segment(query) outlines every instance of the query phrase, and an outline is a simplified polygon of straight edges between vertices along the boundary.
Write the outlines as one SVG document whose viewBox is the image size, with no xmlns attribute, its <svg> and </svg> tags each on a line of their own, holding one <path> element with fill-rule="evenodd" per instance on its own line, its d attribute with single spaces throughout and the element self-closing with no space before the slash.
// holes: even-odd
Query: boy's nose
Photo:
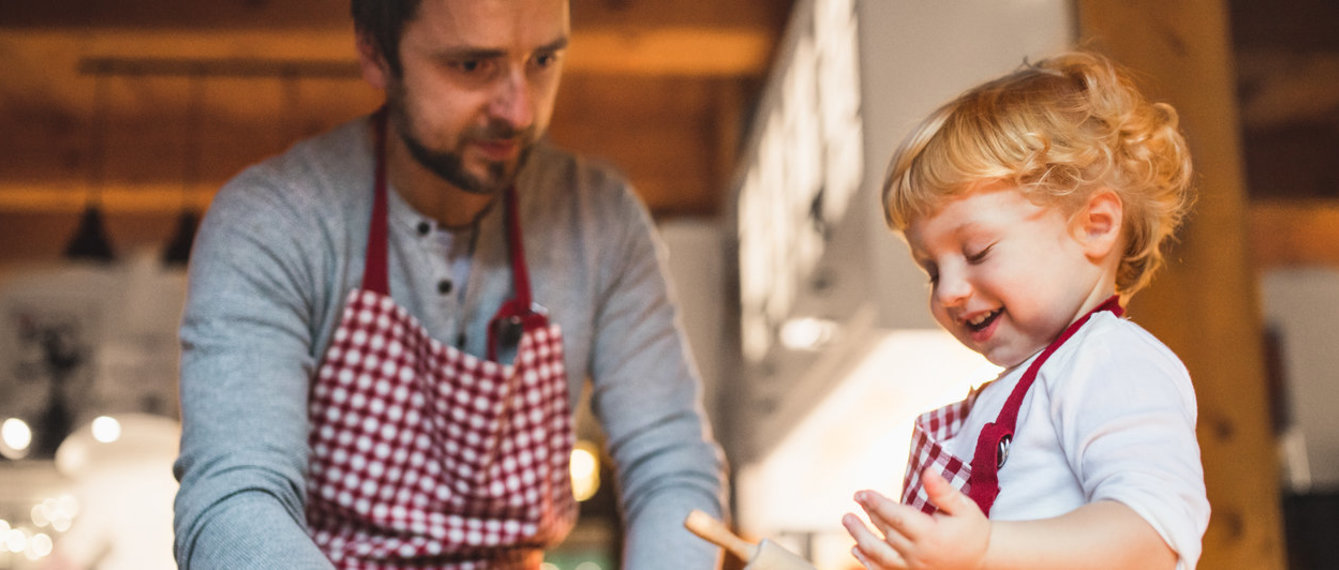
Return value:
<svg viewBox="0 0 1339 570">
<path fill-rule="evenodd" d="M 945 307 L 954 307 L 962 304 L 971 296 L 972 288 L 969 282 L 954 272 L 944 270 L 939 276 L 934 290 L 934 294 L 939 304 Z"/>
</svg>

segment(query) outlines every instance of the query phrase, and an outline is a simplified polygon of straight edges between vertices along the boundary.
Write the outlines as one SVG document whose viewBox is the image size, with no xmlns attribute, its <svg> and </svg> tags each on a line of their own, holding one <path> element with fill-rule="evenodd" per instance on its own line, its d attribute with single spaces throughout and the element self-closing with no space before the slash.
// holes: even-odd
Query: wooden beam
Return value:
<svg viewBox="0 0 1339 570">
<path fill-rule="evenodd" d="M 574 31 L 570 50 L 566 71 L 577 73 L 640 75 L 730 76 L 763 76 L 768 69 L 771 52 L 776 38 L 773 32 L 742 28 L 667 28 L 649 29 L 638 32 L 605 29 Z"/>
<path fill-rule="evenodd" d="M 125 29 L 148 33 L 167 31 L 184 34 L 222 30 L 299 32 L 304 30 L 348 33 L 353 28 L 348 0 L 333 2 L 329 0 L 214 0 L 207 2 L 182 2 L 178 0 L 62 0 L 58 2 L 6 2 L 0 13 L 0 29 L 11 30 L 34 29 L 62 30 L 77 33 L 95 30 Z M 579 33 L 592 29 L 638 30 L 657 27 L 690 28 L 748 28 L 775 34 L 784 26 L 794 0 L 751 0 L 744 2 L 720 2 L 716 0 L 571 0 L 570 7 L 573 29 Z"/>
<path fill-rule="evenodd" d="M 1270 426 L 1261 319 L 1255 274 L 1249 262 L 1245 192 L 1238 129 L 1238 110 L 1225 0 L 1185 0 L 1180 2 L 1079 0 L 1080 38 L 1140 73 L 1151 96 L 1177 107 L 1196 162 L 1199 202 L 1179 244 L 1169 253 L 1169 266 L 1132 303 L 1131 316 L 1163 340 L 1184 360 L 1195 382 L 1200 406 L 1199 435 L 1213 517 L 1203 543 L 1202 569 L 1234 568 L 1279 569 L 1285 567 L 1276 446 Z"/>
<path fill-rule="evenodd" d="M 1254 202 L 1250 209 L 1250 231 L 1252 252 L 1257 268 L 1261 271 L 1280 267 L 1317 266 L 1339 267 L 1339 200 L 1280 200 Z"/>
<path fill-rule="evenodd" d="M 125 59 L 168 58 L 186 60 L 310 60 L 351 65 L 357 60 L 351 31 L 320 29 L 270 30 L 212 30 L 204 31 L 103 29 L 77 31 L 44 29 L 40 30 L 6 30 L 0 42 L 8 60 L 37 65 L 58 78 L 73 79 L 79 76 L 80 61 L 92 59 Z M 565 69 L 570 73 L 706 76 L 761 76 L 766 74 L 778 31 L 745 27 L 687 26 L 632 29 L 590 28 L 574 31 Z M 30 76 L 17 78 L 21 81 L 39 79 L 35 66 Z"/>
<path fill-rule="evenodd" d="M 90 203 L 96 202 L 103 211 L 110 214 L 130 213 L 145 214 L 158 214 L 175 212 L 186 206 L 202 212 L 209 206 L 218 185 L 214 184 L 208 189 L 182 190 L 179 185 L 163 183 L 120 185 L 103 188 L 95 196 L 81 188 L 31 187 L 8 184 L 0 185 L 0 214 L 21 213 L 73 213 L 82 211 Z"/>
</svg>

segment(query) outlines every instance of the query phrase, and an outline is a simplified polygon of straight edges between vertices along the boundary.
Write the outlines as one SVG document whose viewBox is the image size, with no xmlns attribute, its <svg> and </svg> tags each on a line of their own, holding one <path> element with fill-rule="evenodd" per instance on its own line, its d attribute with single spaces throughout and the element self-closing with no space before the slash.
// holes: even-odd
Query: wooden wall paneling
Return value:
<svg viewBox="0 0 1339 570">
<path fill-rule="evenodd" d="M 549 136 L 560 146 L 575 149 L 610 162 L 622 169 L 656 215 L 711 215 L 719 211 L 726 181 L 722 160 L 733 161 L 733 140 L 725 142 L 721 130 L 722 113 L 731 118 L 741 110 L 723 111 L 721 107 L 739 105 L 738 98 L 729 93 L 737 79 L 691 76 L 621 76 L 598 74 L 571 74 L 565 77 Z"/>
<path fill-rule="evenodd" d="M 1169 266 L 1132 302 L 1131 316 L 1161 338 L 1183 359 L 1195 380 L 1200 407 L 1199 432 L 1206 482 L 1214 512 L 1205 540 L 1200 568 L 1282 568 L 1284 559 L 1275 445 L 1269 422 L 1256 277 L 1250 265 L 1247 240 L 1246 195 L 1243 182 L 1233 68 L 1224 0 L 1188 0 L 1181 2 L 1079 0 L 1080 35 L 1092 45 L 1140 72 L 1152 97 L 1176 105 L 1197 163 L 1199 198 L 1193 217 L 1169 256 Z"/>
<path fill-rule="evenodd" d="M 355 63 L 347 4 L 297 0 L 281 3 L 229 0 L 196 6 L 165 0 L 74 0 L 53 5 L 20 2 L 0 8 L 0 52 L 8 71 L 0 95 L 0 173 L 0 262 L 47 251 L 44 227 L 70 225 L 84 205 L 91 164 L 92 78 L 78 70 L 89 58 L 230 60 L 267 59 Z M 746 104 L 749 98 L 731 92 L 755 89 L 789 11 L 791 0 L 737 3 L 630 0 L 573 0 L 574 37 L 553 137 L 573 148 L 610 159 L 624 168 L 657 214 L 702 214 L 716 211 L 735 142 L 720 139 L 738 135 L 720 123 L 723 118 L 743 116 L 747 110 L 722 107 Z M 243 167 L 284 149 L 293 141 L 373 109 L 380 96 L 355 76 L 348 79 L 214 79 L 207 86 L 198 142 L 203 156 L 190 200 L 204 208 L 217 187 Z M 182 133 L 188 80 L 177 78 L 111 78 L 112 104 L 106 150 L 106 176 L 101 193 L 111 233 L 119 216 L 171 218 L 182 205 Z"/>
</svg>

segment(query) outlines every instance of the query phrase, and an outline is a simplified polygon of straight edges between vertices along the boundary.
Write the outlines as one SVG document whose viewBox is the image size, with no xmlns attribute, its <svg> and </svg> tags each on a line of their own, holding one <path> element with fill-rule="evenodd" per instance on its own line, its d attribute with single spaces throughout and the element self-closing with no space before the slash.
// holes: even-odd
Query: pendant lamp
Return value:
<svg viewBox="0 0 1339 570">
<path fill-rule="evenodd" d="M 75 260 L 103 262 L 110 262 L 114 260 L 113 250 L 105 230 L 100 209 L 101 191 L 104 182 L 106 121 L 107 108 L 106 75 L 105 70 L 95 70 L 95 77 L 92 147 L 90 155 L 90 175 L 86 205 L 75 233 L 64 251 L 65 257 Z"/>
<path fill-rule="evenodd" d="M 67 258 L 78 260 L 102 262 L 109 262 L 114 261 L 115 257 L 106 234 L 100 209 L 96 202 L 91 202 L 86 206 L 74 235 L 68 244 L 64 253 Z"/>
<path fill-rule="evenodd" d="M 199 215 L 191 203 L 191 191 L 198 181 L 201 149 L 200 139 L 201 125 L 201 110 L 204 94 L 204 83 L 203 70 L 198 69 L 190 75 L 190 85 L 186 118 L 184 122 L 183 168 L 180 211 L 175 232 L 163 252 L 163 264 L 168 265 L 187 265 L 193 244 L 194 237 L 199 225 Z"/>
</svg>

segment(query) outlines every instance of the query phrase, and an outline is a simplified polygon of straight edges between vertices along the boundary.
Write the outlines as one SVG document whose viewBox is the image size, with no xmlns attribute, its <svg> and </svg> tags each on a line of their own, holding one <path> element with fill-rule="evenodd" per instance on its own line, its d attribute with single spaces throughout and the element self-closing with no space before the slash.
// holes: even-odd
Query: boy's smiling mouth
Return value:
<svg viewBox="0 0 1339 570">
<path fill-rule="evenodd" d="M 964 324 L 973 332 L 981 332 L 991 325 L 1003 312 L 1003 307 L 989 312 L 979 314 L 969 319 L 964 320 Z"/>
</svg>

